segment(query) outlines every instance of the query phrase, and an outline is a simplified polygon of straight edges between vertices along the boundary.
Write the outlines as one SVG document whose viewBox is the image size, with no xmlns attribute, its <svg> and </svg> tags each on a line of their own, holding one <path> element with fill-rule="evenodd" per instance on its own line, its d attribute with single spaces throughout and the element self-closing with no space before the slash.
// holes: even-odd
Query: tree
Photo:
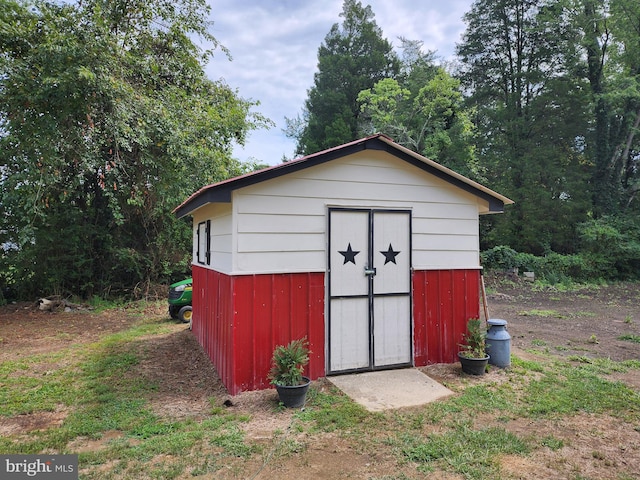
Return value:
<svg viewBox="0 0 640 480">
<path fill-rule="evenodd" d="M 314 84 L 308 92 L 302 119 L 287 119 L 288 126 L 287 133 L 297 139 L 296 153 L 305 155 L 336 146 L 357 139 L 360 113 L 357 98 L 360 91 L 370 88 L 379 80 L 388 77 L 392 77 L 398 72 L 398 60 L 389 42 L 382 38 L 382 32 L 375 22 L 373 13 L 370 6 L 363 7 L 358 0 L 345 0 L 340 16 L 344 18 L 342 24 L 334 24 L 318 51 L 318 70 L 314 77 Z"/>
<path fill-rule="evenodd" d="M 580 79 L 587 82 L 589 95 L 585 104 L 590 116 L 589 129 L 585 131 L 585 152 L 593 166 L 590 172 L 592 199 L 591 215 L 595 217 L 615 215 L 632 204 L 638 191 L 638 142 L 636 134 L 640 125 L 640 64 L 637 59 L 640 54 L 640 7 L 636 1 L 620 0 L 595 1 L 589 0 L 569 0 L 561 4 L 566 12 L 563 16 L 573 33 L 574 42 L 568 47 L 577 54 L 567 58 L 567 67 Z"/>
<path fill-rule="evenodd" d="M 264 118 L 250 111 L 254 104 L 243 100 L 226 84 L 206 79 L 202 66 L 213 53 L 200 50 L 190 38 L 196 34 L 218 46 L 215 38 L 208 33 L 208 6 L 204 0 L 181 0 L 177 2 L 129 0 L 83 0 L 75 4 L 0 0 L 0 184 L 0 231 L 4 234 L 3 271 L 14 273 L 4 281 L 17 283 L 27 295 L 50 293 L 90 295 L 100 293 L 130 291 L 134 285 L 165 278 L 185 267 L 192 240 L 189 226 L 171 216 L 171 210 L 203 183 L 220 180 L 243 170 L 231 157 L 232 142 L 243 142 L 248 131 L 266 124 Z"/>
<path fill-rule="evenodd" d="M 638 197 L 640 190 L 640 5 L 636 2 L 628 0 L 617 0 L 612 2 L 612 13 L 615 17 L 614 28 L 614 33 L 621 46 L 619 61 L 624 67 L 625 76 L 622 84 L 615 85 L 613 92 L 623 92 L 623 96 L 626 100 L 627 110 L 623 141 L 619 144 L 615 154 L 620 157 L 620 172 L 619 176 L 623 190 L 623 198 L 622 207 L 629 210 L 634 207 L 636 214 L 640 209 L 640 201 Z"/>
<path fill-rule="evenodd" d="M 441 67 L 435 66 L 431 52 L 425 54 L 421 52 L 422 42 L 408 41 L 402 38 L 404 54 L 401 66 L 401 73 L 395 78 L 386 78 L 376 83 L 373 88 L 362 91 L 358 97 L 362 113 L 360 122 L 362 131 L 366 134 L 381 132 L 387 134 L 400 144 L 440 163 L 462 174 L 480 179 L 481 175 L 476 160 L 474 144 L 474 128 L 471 118 L 471 113 L 466 109 L 458 80 L 452 77 Z"/>
<path fill-rule="evenodd" d="M 612 88 L 613 92 L 619 92 L 624 100 L 623 104 L 627 106 L 626 110 L 624 134 L 615 151 L 614 164 L 621 166 L 618 174 L 623 190 L 622 209 L 640 211 L 640 202 L 637 197 L 640 192 L 640 57 L 640 6 L 638 2 L 627 0 L 616 0 L 612 2 L 613 30 L 620 47 L 616 57 L 623 68 L 624 77 Z"/>
<path fill-rule="evenodd" d="M 640 189 L 640 146 L 637 135 L 640 125 L 640 6 L 637 2 L 626 0 L 611 0 L 608 5 L 584 3 L 584 16 L 592 19 L 589 24 L 594 26 L 590 37 L 585 33 L 587 52 L 592 52 L 590 45 L 600 46 L 600 54 L 589 58 L 589 71 L 591 75 L 591 64 L 600 59 L 600 69 L 595 69 L 600 77 L 589 75 L 596 106 L 596 142 L 603 138 L 606 150 L 599 150 L 600 143 L 596 143 L 596 167 L 593 182 L 601 188 L 608 188 L 611 193 L 606 196 L 595 196 L 594 203 L 597 214 L 615 214 L 632 206 Z M 602 32 L 601 38 L 596 36 L 597 31 Z M 637 212 L 639 204 L 636 200 L 635 205 Z M 611 36 L 610 41 L 604 34 Z"/>
<path fill-rule="evenodd" d="M 476 109 L 475 121 L 479 130 L 478 151 L 481 164 L 486 168 L 489 184 L 517 202 L 505 218 L 489 219 L 484 240 L 489 243 L 509 245 L 518 250 L 539 254 L 548 251 L 571 252 L 575 247 L 575 225 L 586 218 L 588 207 L 587 170 L 583 139 L 588 126 L 583 109 L 585 103 L 585 84 L 567 69 L 568 60 L 576 55 L 571 49 L 572 32 L 568 27 L 561 5 L 556 0 L 477 0 L 466 15 L 467 29 L 457 51 L 461 64 L 460 76 L 464 86 L 470 94 L 469 101 Z"/>
<path fill-rule="evenodd" d="M 608 7 L 605 2 L 595 2 L 591 0 L 579 0 L 568 4 L 572 16 L 571 20 L 580 35 L 580 46 L 584 51 L 586 59 L 586 77 L 589 83 L 592 96 L 593 114 L 593 133 L 588 140 L 588 148 L 594 163 L 592 174 L 592 202 L 596 216 L 613 212 L 615 208 L 616 187 L 612 170 L 608 166 L 611 150 L 609 128 L 609 109 L 605 95 L 605 69 L 607 61 L 607 52 L 610 47 L 611 35 L 608 25 Z"/>
</svg>

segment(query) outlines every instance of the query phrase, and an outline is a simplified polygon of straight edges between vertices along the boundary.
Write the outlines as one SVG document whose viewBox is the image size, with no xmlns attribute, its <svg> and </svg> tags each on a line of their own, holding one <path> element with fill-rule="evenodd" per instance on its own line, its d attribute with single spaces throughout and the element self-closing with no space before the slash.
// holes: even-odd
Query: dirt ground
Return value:
<svg viewBox="0 0 640 480">
<path fill-rule="evenodd" d="M 172 322 L 160 305 L 142 314 L 166 318 L 171 333 L 145 339 L 145 358 L 136 373 L 153 379 L 160 386 L 152 401 L 153 409 L 163 417 L 204 419 L 213 404 L 223 405 L 226 400 L 233 412 L 249 414 L 250 419 L 244 426 L 248 440 L 262 444 L 265 453 L 247 460 L 229 461 L 229 465 L 216 472 L 215 478 L 294 479 L 303 478 L 326 479 L 344 478 L 365 479 L 398 478 L 423 478 L 411 463 L 399 463 L 391 449 L 371 450 L 360 448 L 353 439 L 335 434 L 315 434 L 309 437 L 295 429 L 293 411 L 275 413 L 276 391 L 248 392 L 231 398 L 220 382 L 216 372 L 185 325 Z M 489 317 L 507 320 L 512 342 L 512 354 L 529 358 L 537 351 L 553 356 L 580 355 L 590 357 L 607 357 L 617 361 L 640 358 L 640 344 L 617 339 L 623 334 L 640 335 L 640 284 L 620 284 L 568 293 L 534 289 L 528 282 L 502 283 L 487 280 Z M 611 416 L 580 414 L 554 421 L 522 419 L 509 422 L 506 428 L 522 437 L 551 435 L 563 439 L 565 446 L 557 450 L 541 449 L 533 457 L 507 456 L 500 459 L 506 479 L 630 479 L 640 471 L 640 427 L 622 423 Z M 125 329 L 141 318 L 122 309 L 96 313 L 86 310 L 52 313 L 39 311 L 33 304 L 20 303 L 0 307 L 0 362 L 38 353 L 55 352 L 72 344 L 93 342 L 105 334 Z M 57 425 L 64 421 L 65 411 L 0 418 L 0 435 L 16 435 Z M 470 383 L 501 381 L 500 368 L 478 379 L 462 375 L 458 364 L 440 365 L 424 367 L 425 373 L 455 389 L 462 389 Z M 100 448 L 105 442 L 118 436 L 120 432 L 110 432 L 98 441 L 80 440 L 71 447 L 78 452 Z M 640 370 L 631 370 L 615 378 L 640 391 Z M 300 452 L 283 456 L 276 453 L 286 438 L 294 439 L 300 446 Z M 429 479 L 457 479 L 463 477 L 435 471 Z M 323 379 L 315 382 L 317 388 L 331 388 Z M 483 419 L 490 424 L 497 419 Z"/>
</svg>

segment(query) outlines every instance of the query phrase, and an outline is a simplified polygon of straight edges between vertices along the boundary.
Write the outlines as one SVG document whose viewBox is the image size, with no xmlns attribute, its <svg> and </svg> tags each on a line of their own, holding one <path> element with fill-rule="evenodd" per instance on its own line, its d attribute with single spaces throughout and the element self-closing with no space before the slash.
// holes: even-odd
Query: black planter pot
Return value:
<svg viewBox="0 0 640 480">
<path fill-rule="evenodd" d="M 472 358 L 464 356 L 462 353 L 458 353 L 458 357 L 460 361 L 462 367 L 462 371 L 468 374 L 475 375 L 484 375 L 490 356 L 488 355 L 484 358 Z"/>
<path fill-rule="evenodd" d="M 303 384 L 292 386 L 284 386 L 276 385 L 276 389 L 280 400 L 286 408 L 296 408 L 304 406 L 308 389 L 311 382 L 309 378 L 303 376 Z"/>
</svg>

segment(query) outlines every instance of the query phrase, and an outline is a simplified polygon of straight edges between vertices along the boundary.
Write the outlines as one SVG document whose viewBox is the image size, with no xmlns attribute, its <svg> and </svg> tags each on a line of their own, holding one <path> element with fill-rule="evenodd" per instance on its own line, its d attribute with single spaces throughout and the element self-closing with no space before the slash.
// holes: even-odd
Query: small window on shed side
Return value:
<svg viewBox="0 0 640 480">
<path fill-rule="evenodd" d="M 199 222 L 197 229 L 197 261 L 199 264 L 208 265 L 210 264 L 210 219 L 205 222 Z"/>
</svg>

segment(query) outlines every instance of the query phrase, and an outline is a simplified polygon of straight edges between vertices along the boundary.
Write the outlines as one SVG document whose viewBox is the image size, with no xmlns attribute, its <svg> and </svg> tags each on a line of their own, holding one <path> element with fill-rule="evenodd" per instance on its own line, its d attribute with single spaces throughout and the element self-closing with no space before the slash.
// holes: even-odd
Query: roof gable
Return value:
<svg viewBox="0 0 640 480">
<path fill-rule="evenodd" d="M 188 198 L 173 211 L 179 218 L 189 214 L 207 203 L 226 203 L 231 202 L 232 194 L 234 190 L 293 173 L 297 171 L 318 165 L 368 149 L 385 151 L 416 167 L 488 202 L 490 213 L 504 212 L 504 205 L 513 203 L 513 201 L 433 161 L 397 144 L 381 133 L 373 136 L 365 138 L 281 164 L 203 187 Z"/>
</svg>

